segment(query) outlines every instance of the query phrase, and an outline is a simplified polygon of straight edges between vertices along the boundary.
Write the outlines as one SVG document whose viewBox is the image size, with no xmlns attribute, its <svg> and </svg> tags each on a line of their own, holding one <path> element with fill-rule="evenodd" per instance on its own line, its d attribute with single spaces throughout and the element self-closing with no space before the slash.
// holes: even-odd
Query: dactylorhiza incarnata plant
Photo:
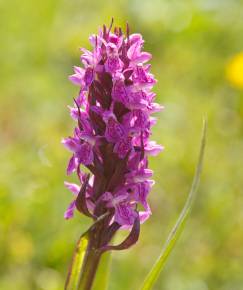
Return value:
<svg viewBox="0 0 243 290">
<path fill-rule="evenodd" d="M 111 31 L 112 23 L 108 29 L 105 25 L 99 31 L 98 35 L 91 35 L 89 39 L 92 46 L 92 51 L 82 48 L 81 60 L 83 67 L 74 66 L 74 74 L 70 76 L 70 80 L 80 88 L 78 96 L 74 100 L 74 107 L 69 107 L 71 116 L 76 122 L 73 135 L 62 140 L 65 147 L 73 153 L 67 167 L 67 174 L 76 173 L 80 184 L 65 182 L 65 186 L 73 193 L 73 199 L 64 215 L 66 219 L 72 218 L 76 210 L 94 220 L 93 224 L 81 237 L 77 245 L 67 279 L 65 289 L 78 289 L 87 290 L 91 289 L 102 254 L 110 250 L 124 250 L 135 244 L 139 238 L 140 224 L 147 220 L 152 213 L 148 201 L 148 195 L 154 183 L 151 179 L 153 171 L 148 168 L 148 157 L 156 155 L 164 148 L 150 140 L 152 126 L 156 124 L 156 119 L 150 115 L 161 110 L 161 106 L 154 102 L 155 94 L 152 89 L 156 82 L 155 78 L 150 72 L 151 65 L 147 63 L 151 58 L 151 54 L 143 51 L 144 40 L 140 34 L 129 34 L 128 24 L 125 35 L 120 28 L 116 27 Z M 128 230 L 127 238 L 118 245 L 114 245 L 110 242 L 118 230 L 123 228 Z M 154 281 L 156 274 L 152 271 L 149 279 Z M 82 172 L 81 167 L 89 170 L 89 173 Z M 146 281 L 143 289 L 149 289 Z M 103 286 L 99 286 L 99 290 L 103 290 Z"/>
<path fill-rule="evenodd" d="M 82 48 L 81 60 L 83 67 L 74 66 L 74 74 L 68 78 L 80 88 L 78 97 L 74 101 L 74 106 L 69 108 L 71 116 L 77 123 L 72 136 L 62 140 L 63 145 L 73 153 L 67 168 L 67 175 L 76 172 L 80 184 L 76 184 L 65 182 L 65 186 L 72 192 L 74 197 L 65 214 L 66 219 L 71 218 L 76 210 L 83 214 L 88 216 L 97 221 L 90 231 L 89 243 L 91 248 L 99 255 L 108 250 L 121 250 L 126 249 L 136 243 L 139 237 L 140 225 L 151 216 L 151 210 L 147 199 L 154 181 L 150 179 L 153 172 L 148 167 L 148 156 L 155 156 L 164 148 L 150 140 L 152 126 L 156 123 L 156 119 L 150 115 L 161 110 L 161 106 L 154 102 L 155 94 L 152 89 L 156 81 L 150 70 L 151 65 L 146 63 L 152 58 L 150 53 L 142 51 L 144 42 L 141 34 L 129 34 L 128 25 L 125 36 L 120 28 L 115 27 L 113 32 L 104 25 L 97 35 L 91 35 L 89 39 L 93 49 L 92 51 Z M 130 229 L 130 234 L 121 244 L 116 246 L 110 245 L 111 239 L 120 228 Z M 85 173 L 80 169 L 81 165 L 89 169 L 90 174 Z"/>
</svg>

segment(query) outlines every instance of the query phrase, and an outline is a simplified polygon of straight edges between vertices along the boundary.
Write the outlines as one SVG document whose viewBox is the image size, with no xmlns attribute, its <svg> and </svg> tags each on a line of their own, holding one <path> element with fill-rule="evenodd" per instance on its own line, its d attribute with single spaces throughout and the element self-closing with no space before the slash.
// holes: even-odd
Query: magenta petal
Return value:
<svg viewBox="0 0 243 290">
<path fill-rule="evenodd" d="M 71 202 L 68 207 L 64 214 L 64 218 L 67 219 L 69 219 L 73 217 L 75 208 L 76 208 L 75 204 L 75 200 Z"/>
<path fill-rule="evenodd" d="M 77 184 L 66 182 L 64 182 L 65 187 L 69 189 L 74 195 L 78 195 L 78 194 L 80 190 L 80 186 L 77 185 Z"/>
<path fill-rule="evenodd" d="M 137 42 L 141 45 L 142 45 L 144 41 L 143 42 L 142 35 L 138 33 L 133 33 L 135 34 L 131 34 L 129 37 L 130 43 L 133 44 Z"/>
<path fill-rule="evenodd" d="M 85 165 L 90 165 L 93 161 L 94 158 L 92 146 L 88 143 L 86 142 L 81 145 L 79 150 L 77 154 L 78 157 L 80 162 Z"/>
<path fill-rule="evenodd" d="M 92 68 L 90 67 L 86 69 L 84 76 L 84 80 L 86 85 L 89 86 L 92 82 L 94 78 L 94 72 Z"/>
<path fill-rule="evenodd" d="M 133 171 L 127 174 L 126 173 L 126 177 L 129 182 L 133 182 L 138 183 L 146 181 L 153 175 L 153 171 L 147 168 L 143 169 L 137 171 Z"/>
<path fill-rule="evenodd" d="M 78 85 L 82 85 L 83 77 L 78 76 L 80 75 L 74 74 L 70 76 L 69 75 L 69 79 L 73 84 Z"/>
<path fill-rule="evenodd" d="M 142 52 L 138 57 L 137 55 L 136 62 L 137 63 L 143 63 L 149 61 L 152 57 L 152 55 L 151 54 L 146 52 Z"/>
<path fill-rule="evenodd" d="M 114 152 L 118 154 L 119 158 L 124 158 L 129 151 L 131 150 L 132 146 L 131 142 L 131 138 L 125 138 L 127 139 L 122 139 L 122 140 L 115 144 L 114 148 Z"/>
<path fill-rule="evenodd" d="M 112 196 L 111 192 L 104 192 L 101 196 L 99 200 L 101 200 L 107 202 L 111 202 L 113 198 L 113 194 Z"/>
<path fill-rule="evenodd" d="M 78 165 L 77 161 L 77 157 L 76 159 L 74 155 L 73 155 L 70 160 L 67 167 L 67 175 L 69 175 L 75 171 Z"/>
<path fill-rule="evenodd" d="M 126 97 L 127 97 L 126 88 L 122 80 L 119 80 L 115 82 L 113 87 L 112 94 L 113 99 L 119 101 L 123 103 L 125 103 Z"/>
<path fill-rule="evenodd" d="M 146 154 L 153 156 L 154 156 L 158 155 L 162 150 L 163 152 L 164 147 L 155 143 L 155 142 L 152 141 L 150 142 L 146 145 L 144 149 Z"/>
<path fill-rule="evenodd" d="M 140 211 L 139 213 L 140 223 L 144 223 L 150 216 L 151 215 L 151 211 Z"/>
<path fill-rule="evenodd" d="M 118 122 L 114 119 L 113 118 L 109 118 L 109 120 L 107 122 L 105 134 L 106 139 L 110 142 L 117 142 L 121 140 L 125 134 L 125 132 L 123 126 Z"/>
<path fill-rule="evenodd" d="M 105 66 L 107 72 L 114 73 L 121 70 L 123 66 L 123 64 L 121 60 L 120 60 L 118 56 L 109 56 L 107 60 Z"/>
<path fill-rule="evenodd" d="M 85 70 L 83 68 L 76 66 L 74 66 L 74 71 L 75 73 L 81 75 L 79 76 L 84 76 Z"/>
<path fill-rule="evenodd" d="M 133 225 L 135 219 L 137 215 L 136 211 L 133 209 L 131 207 L 128 203 L 128 205 L 124 204 L 121 204 L 117 206 L 115 212 L 115 221 L 121 225 L 123 226 L 124 225 L 130 226 Z"/>
<path fill-rule="evenodd" d="M 79 150 L 80 146 L 79 142 L 76 138 L 70 137 L 69 138 L 65 138 L 61 140 L 63 141 L 61 143 L 69 150 L 73 152 L 75 152 Z"/>
<path fill-rule="evenodd" d="M 151 103 L 148 108 L 152 114 L 153 113 L 159 112 L 164 109 L 164 106 L 162 106 L 156 103 Z"/>
<path fill-rule="evenodd" d="M 70 106 L 67 107 L 69 108 L 71 117 L 75 120 L 78 120 L 79 114 L 78 109 L 76 108 L 74 108 Z"/>
<path fill-rule="evenodd" d="M 76 85 L 82 85 L 83 81 L 84 73 L 85 72 L 84 69 L 80 68 L 81 67 L 74 66 L 74 70 L 75 74 L 74 74 L 70 76 L 69 75 L 69 80 L 73 82 Z"/>
<path fill-rule="evenodd" d="M 128 58 L 131 60 L 133 60 L 137 58 L 140 53 L 141 45 L 139 42 L 135 42 L 128 50 L 127 53 Z"/>
</svg>

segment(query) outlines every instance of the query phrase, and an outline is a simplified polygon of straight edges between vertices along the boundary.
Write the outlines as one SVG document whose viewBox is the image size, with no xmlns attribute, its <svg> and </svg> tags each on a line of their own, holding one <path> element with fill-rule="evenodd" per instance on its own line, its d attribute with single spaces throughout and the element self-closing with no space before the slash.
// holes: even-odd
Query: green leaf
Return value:
<svg viewBox="0 0 243 290">
<path fill-rule="evenodd" d="M 107 290 L 108 288 L 108 284 L 110 271 L 111 257 L 111 251 L 108 251 L 104 253 L 101 258 L 100 264 L 96 273 L 96 275 L 93 287 L 92 289 L 95 290 Z"/>
<path fill-rule="evenodd" d="M 65 286 L 65 290 L 78 290 L 81 272 L 81 270 L 88 245 L 89 240 L 87 232 L 82 235 L 77 243 L 76 247 L 71 264 Z"/>
<path fill-rule="evenodd" d="M 197 166 L 196 170 L 192 184 L 187 200 L 183 209 L 176 223 L 170 233 L 167 239 L 157 260 L 153 266 L 147 277 L 146 277 L 141 290 L 148 290 L 152 289 L 160 274 L 162 270 L 169 255 L 174 247 L 176 242 L 180 236 L 193 204 L 196 194 L 199 183 L 201 171 L 202 171 L 202 167 L 204 154 L 206 141 L 206 122 L 204 119 L 203 128 L 201 142 L 199 157 Z"/>
</svg>

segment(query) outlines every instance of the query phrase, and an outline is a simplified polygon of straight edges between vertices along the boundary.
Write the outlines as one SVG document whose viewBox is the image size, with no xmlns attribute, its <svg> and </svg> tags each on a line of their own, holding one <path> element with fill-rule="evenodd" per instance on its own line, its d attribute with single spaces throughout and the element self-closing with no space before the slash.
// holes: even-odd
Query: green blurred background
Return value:
<svg viewBox="0 0 243 290">
<path fill-rule="evenodd" d="M 78 215 L 70 221 L 64 221 L 63 213 L 72 196 L 63 186 L 63 180 L 76 180 L 65 176 L 65 170 L 69 154 L 60 144 L 61 138 L 70 134 L 73 126 L 67 107 L 79 91 L 66 79 L 72 72 L 72 65 L 79 65 L 79 46 L 90 48 L 88 41 L 89 34 L 97 32 L 98 27 L 104 23 L 109 25 L 112 15 L 115 19 L 115 24 L 123 26 L 128 20 L 132 32 L 141 32 L 146 40 L 145 49 L 153 54 L 153 72 L 158 80 L 155 90 L 158 96 L 157 101 L 165 105 L 165 111 L 158 115 L 158 123 L 154 130 L 154 139 L 165 146 L 165 151 L 158 157 L 151 159 L 151 166 L 155 173 L 156 184 L 150 198 L 153 215 L 143 226 L 139 243 L 130 250 L 113 254 L 112 270 L 110 278 L 110 290 L 138 289 L 140 283 L 156 258 L 185 201 L 193 175 L 198 152 L 203 116 L 208 116 L 208 136 L 205 163 L 198 197 L 188 224 L 154 290 L 243 290 L 243 199 L 242 195 L 243 133 L 243 42 L 243 0 L 202 0 L 180 1 L 140 0 L 118 1 L 45 0 L 41 1 L 25 0 L 0 0 L 0 24 L 0 182 L 0 290 L 57 290 L 62 289 L 73 249 L 78 237 L 91 223 L 88 219 Z"/>
</svg>

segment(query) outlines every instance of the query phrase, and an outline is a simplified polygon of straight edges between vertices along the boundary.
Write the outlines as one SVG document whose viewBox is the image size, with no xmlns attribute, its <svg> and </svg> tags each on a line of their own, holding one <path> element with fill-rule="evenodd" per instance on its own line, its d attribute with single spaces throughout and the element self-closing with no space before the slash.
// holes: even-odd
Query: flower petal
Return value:
<svg viewBox="0 0 243 290">
<path fill-rule="evenodd" d="M 67 219 L 69 219 L 73 217 L 75 208 L 76 208 L 75 204 L 75 200 L 71 202 L 68 207 L 64 214 L 64 218 Z"/>
<path fill-rule="evenodd" d="M 78 194 L 80 190 L 80 186 L 76 185 L 78 184 L 70 183 L 65 181 L 64 183 L 65 187 L 69 189 L 74 195 L 78 195 Z"/>
</svg>

